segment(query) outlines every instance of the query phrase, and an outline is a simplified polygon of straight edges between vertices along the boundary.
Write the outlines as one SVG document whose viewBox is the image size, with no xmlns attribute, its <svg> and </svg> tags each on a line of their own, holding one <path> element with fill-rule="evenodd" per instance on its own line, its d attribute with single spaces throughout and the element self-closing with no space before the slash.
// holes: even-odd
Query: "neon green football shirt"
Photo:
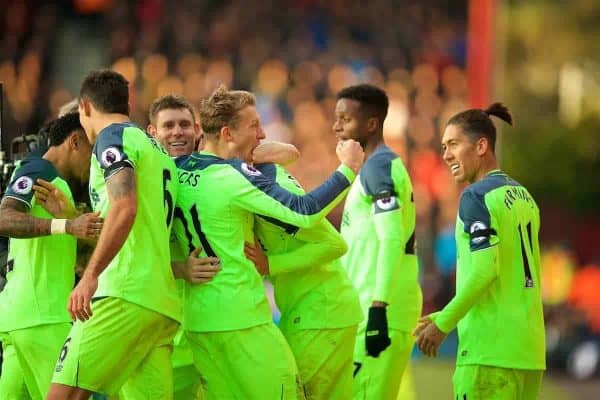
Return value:
<svg viewBox="0 0 600 400">
<path fill-rule="evenodd" d="M 183 326 L 187 331 L 202 332 L 237 330 L 271 322 L 271 315 L 262 280 L 251 261 L 246 258 L 244 252 L 244 242 L 254 243 L 254 213 L 303 227 L 312 226 L 325 216 L 343 197 L 354 178 L 354 173 L 343 165 L 321 186 L 305 196 L 294 195 L 283 189 L 275 182 L 250 165 L 237 159 L 225 160 L 206 152 L 181 157 L 177 161 L 178 168 L 179 192 L 175 214 L 174 232 L 177 238 L 189 252 L 201 244 L 203 248 L 202 256 L 214 256 L 219 257 L 222 269 L 210 282 L 200 285 L 186 285 Z"/>
<path fill-rule="evenodd" d="M 255 221 L 255 232 L 268 257 L 270 272 L 269 278 L 274 286 L 275 299 L 281 313 L 279 325 L 284 332 L 302 329 L 330 329 L 347 327 L 358 324 L 363 318 L 357 293 L 341 266 L 340 255 L 346 251 L 347 247 L 342 237 L 326 218 L 320 221 L 313 227 L 300 229 L 276 220 L 257 217 Z M 274 180 L 283 188 L 292 193 L 303 195 L 304 191 L 295 179 L 283 167 L 272 164 L 264 164 L 256 166 L 264 175 Z"/>
<path fill-rule="evenodd" d="M 45 324 L 69 322 L 71 319 L 67 311 L 67 302 L 74 285 L 76 254 L 76 238 L 67 234 L 62 234 L 23 239 L 11 238 L 9 244 L 9 252 L 7 266 L 7 283 L 0 295 L 0 331 L 5 332 Z M 36 201 L 32 187 L 39 177 L 50 182 L 63 192 L 73 205 L 73 200 L 69 185 L 58 174 L 52 163 L 42 158 L 25 159 L 16 169 L 4 196 L 18 200 L 27 205 L 31 216 L 52 219 L 51 215 Z"/>
<path fill-rule="evenodd" d="M 418 263 L 415 246 L 415 209 L 411 182 L 402 160 L 385 145 L 380 145 L 366 161 L 359 173 L 359 177 L 353 184 L 345 204 L 342 222 L 341 232 L 350 249 L 342 259 L 342 263 L 352 282 L 359 292 L 362 309 L 366 314 L 373 301 L 382 301 L 388 304 L 387 309 L 388 327 L 404 331 L 412 332 L 420 315 L 422 306 L 422 295 L 418 280 Z"/>
<path fill-rule="evenodd" d="M 456 285 L 456 295 L 446 307 L 434 316 L 435 323 L 443 332 L 449 332 L 458 324 L 459 345 L 456 365 L 479 364 L 508 368 L 531 369 L 545 369 L 545 335 L 540 285 L 540 251 L 538 237 L 540 225 L 539 210 L 533 198 L 525 188 L 501 171 L 495 169 L 483 179 L 467 187 L 461 196 L 456 227 L 456 236 L 458 255 Z"/>
<path fill-rule="evenodd" d="M 136 217 L 132 228 L 123 246 L 104 271 L 100 274 L 98 288 L 94 297 L 110 296 L 124 299 L 155 311 L 177 320 L 181 319 L 181 303 L 171 268 L 169 243 L 171 226 L 177 192 L 176 171 L 174 162 L 160 145 L 153 138 L 132 123 L 110 124 L 100 132 L 93 149 L 90 177 L 90 195 L 94 211 L 101 211 L 101 216 L 105 217 L 110 207 L 106 183 L 112 176 L 123 168 L 133 168 L 136 176 L 138 205 Z"/>
</svg>

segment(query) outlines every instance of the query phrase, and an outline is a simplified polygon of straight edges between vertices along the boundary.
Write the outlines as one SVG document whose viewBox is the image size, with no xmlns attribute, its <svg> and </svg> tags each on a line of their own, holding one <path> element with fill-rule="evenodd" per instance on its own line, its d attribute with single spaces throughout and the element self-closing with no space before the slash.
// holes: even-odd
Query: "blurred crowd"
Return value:
<svg viewBox="0 0 600 400">
<path fill-rule="evenodd" d="M 290 170 L 309 189 L 322 181 L 337 164 L 334 149 L 336 139 L 331 129 L 336 92 L 345 86 L 365 81 L 384 87 L 391 100 L 384 132 L 386 141 L 405 161 L 413 179 L 425 313 L 441 308 L 453 294 L 456 255 L 454 229 L 460 187 L 455 184 L 440 157 L 439 137 L 448 117 L 467 107 L 465 65 L 467 0 L 369 0 L 266 0 L 258 2 L 201 0 L 140 0 L 136 1 L 78 0 L 57 4 L 53 2 L 0 0 L 0 80 L 4 85 L 4 147 L 12 136 L 34 132 L 57 112 L 59 107 L 77 95 L 77 87 L 87 68 L 110 67 L 122 73 L 131 82 L 132 120 L 143 127 L 148 123 L 147 110 L 154 98 L 169 93 L 180 93 L 196 105 L 220 83 L 254 92 L 268 139 L 295 143 L 303 156 Z M 600 269 L 596 266 L 577 267 L 564 250 L 552 249 L 544 253 L 544 288 L 550 326 L 564 337 L 583 326 L 589 334 L 600 335 L 600 297 Z M 330 218 L 339 224 L 340 208 Z M 100 65 L 90 65 L 90 54 Z"/>
<path fill-rule="evenodd" d="M 370 82 L 385 88 L 390 98 L 390 107 L 384 133 L 388 144 L 404 158 L 412 176 L 418 213 L 418 235 L 426 297 L 425 311 L 436 308 L 448 297 L 454 265 L 453 229 L 459 190 L 452 181 L 440 157 L 439 136 L 447 117 L 466 107 L 465 47 L 466 1 L 371 1 L 267 0 L 250 4 L 242 1 L 180 1 L 175 4 L 160 0 L 120 1 L 76 0 L 67 8 L 33 1 L 10 2 L 1 10 L 4 23 L 1 42 L 0 79 L 5 85 L 5 136 L 35 131 L 66 102 L 78 94 L 66 84 L 66 74 L 54 66 L 65 64 L 64 54 L 56 43 L 65 43 L 61 33 L 71 21 L 85 21 L 88 28 L 79 30 L 76 44 L 69 45 L 68 64 L 84 63 L 85 47 L 98 46 L 98 36 L 105 38 L 98 50 L 105 65 L 123 73 L 131 83 L 133 120 L 144 127 L 147 122 L 147 109 L 154 98 L 167 93 L 180 93 L 196 105 L 220 83 L 236 88 L 251 90 L 257 95 L 259 111 L 268 139 L 294 143 L 301 150 L 302 158 L 290 169 L 307 188 L 312 188 L 324 179 L 337 163 L 333 149 L 336 139 L 331 129 L 336 92 L 345 86 L 361 82 Z M 340 212 L 338 208 L 330 218 L 339 223 Z"/>
</svg>

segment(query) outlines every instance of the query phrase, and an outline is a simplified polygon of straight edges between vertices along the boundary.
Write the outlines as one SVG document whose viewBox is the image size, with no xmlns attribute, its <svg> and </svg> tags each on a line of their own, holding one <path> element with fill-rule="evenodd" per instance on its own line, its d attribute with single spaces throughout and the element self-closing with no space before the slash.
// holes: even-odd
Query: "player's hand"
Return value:
<svg viewBox="0 0 600 400">
<path fill-rule="evenodd" d="M 348 140 L 340 140 L 337 145 L 336 150 L 337 155 L 341 163 L 347 166 L 353 170 L 357 174 L 362 166 L 364 159 L 364 152 L 362 148 L 358 142 L 349 138 Z"/>
<path fill-rule="evenodd" d="M 80 239 L 96 240 L 100 235 L 103 224 L 103 219 L 98 211 L 93 213 L 86 213 L 76 218 L 67 220 L 66 227 L 66 232 Z"/>
<path fill-rule="evenodd" d="M 365 336 L 365 342 L 367 354 L 373 357 L 378 357 L 380 353 L 390 346 L 391 340 L 389 336 L 386 312 L 386 307 L 380 306 L 373 306 L 369 308 L 368 318 Z"/>
<path fill-rule="evenodd" d="M 270 272 L 268 260 L 260 243 L 255 239 L 254 246 L 245 241 L 245 245 L 244 249 L 246 257 L 253 262 L 259 274 L 264 276 L 269 275 Z"/>
<path fill-rule="evenodd" d="M 416 328 L 413 331 L 413 336 L 418 337 L 421 332 L 430 324 L 434 322 L 430 315 L 425 315 L 427 316 L 423 316 L 418 320 Z"/>
<path fill-rule="evenodd" d="M 84 274 L 82 278 L 73 290 L 70 296 L 68 304 L 68 310 L 73 321 L 79 320 L 84 321 L 88 320 L 92 315 L 91 306 L 91 300 L 97 289 L 98 283 L 97 277 Z"/>
<path fill-rule="evenodd" d="M 80 214 L 75 207 L 64 193 L 51 183 L 40 178 L 36 180 L 36 184 L 33 185 L 34 195 L 38 203 L 42 205 L 43 208 L 56 218 L 73 218 Z"/>
<path fill-rule="evenodd" d="M 419 350 L 425 355 L 431 357 L 436 357 L 440 346 L 445 339 L 447 335 L 439 329 L 429 316 L 426 316 L 421 318 L 413 334 L 417 336 L 416 341 Z"/>
<path fill-rule="evenodd" d="M 202 284 L 211 281 L 221 269 L 221 267 L 219 259 L 215 257 L 198 257 L 202 251 L 202 247 L 198 246 L 188 257 L 184 271 L 184 279 L 191 284 Z"/>
</svg>

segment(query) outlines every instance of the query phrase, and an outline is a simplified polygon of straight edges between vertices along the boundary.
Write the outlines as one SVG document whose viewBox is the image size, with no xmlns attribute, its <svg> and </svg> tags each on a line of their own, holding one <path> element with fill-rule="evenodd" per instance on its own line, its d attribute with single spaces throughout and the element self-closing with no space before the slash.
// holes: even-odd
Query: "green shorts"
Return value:
<svg viewBox="0 0 600 400">
<path fill-rule="evenodd" d="M 50 386 L 52 375 L 58 354 L 71 327 L 71 323 L 48 324 L 2 333 L 2 339 L 5 357 L 0 380 L 0 399 L 21 399 L 30 397 L 35 400 L 45 398 Z M 19 397 L 14 397 L 19 393 L 28 393 Z M 25 384 L 27 390 L 18 389 Z"/>
<path fill-rule="evenodd" d="M 181 326 L 174 339 L 173 351 L 171 359 L 173 370 L 173 398 L 176 400 L 180 399 L 184 400 L 197 400 L 202 398 L 200 383 L 200 376 L 193 362 L 193 353 Z"/>
<path fill-rule="evenodd" d="M 353 354 L 357 325 L 349 327 L 336 329 L 304 329 L 291 332 L 283 332 L 296 359 L 305 394 L 307 400 L 319 399 L 338 400 L 346 400 L 352 398 Z"/>
<path fill-rule="evenodd" d="M 512 369 L 481 365 L 466 365 L 464 366 L 457 366 L 453 377 L 454 393 L 454 398 L 461 400 L 534 400 L 538 398 L 543 374 L 543 370 L 532 370 Z"/>
<path fill-rule="evenodd" d="M 360 399 L 397 400 L 402 377 L 414 345 L 414 338 L 411 333 L 393 329 L 389 329 L 389 335 L 391 339 L 391 345 L 376 358 L 367 355 L 365 344 L 365 324 L 361 324 L 356 337 L 354 353 L 354 366 L 353 399 Z"/>
<path fill-rule="evenodd" d="M 51 382 L 114 396 L 122 386 L 127 395 L 121 394 L 121 398 L 151 398 L 172 399 L 172 376 L 171 361 L 172 341 L 179 325 L 176 321 L 154 311 L 119 298 L 109 297 L 95 301 L 92 305 L 93 316 L 86 322 L 75 322 L 64 343 Z"/>
<path fill-rule="evenodd" d="M 30 400 L 31 398 L 27 389 L 15 347 L 12 343 L 8 334 L 0 333 L 0 339 L 3 351 L 2 356 L 3 358 L 0 373 L 0 399 L 13 400 Z"/>
<path fill-rule="evenodd" d="M 185 332 L 194 354 L 194 362 L 201 376 L 203 393 L 205 400 L 243 399 L 280 400 L 289 400 L 304 399 L 296 365 L 292 352 L 279 329 L 272 322 L 241 330 L 218 332 Z"/>
</svg>

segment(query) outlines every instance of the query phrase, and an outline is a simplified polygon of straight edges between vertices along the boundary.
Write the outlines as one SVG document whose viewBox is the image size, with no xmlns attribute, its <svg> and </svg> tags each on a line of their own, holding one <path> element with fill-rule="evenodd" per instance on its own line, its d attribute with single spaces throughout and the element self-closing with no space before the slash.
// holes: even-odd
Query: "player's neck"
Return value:
<svg viewBox="0 0 600 400">
<path fill-rule="evenodd" d="M 113 113 L 115 114 L 101 114 L 97 115 L 93 123 L 94 131 L 96 132 L 96 136 L 104 129 L 110 125 L 116 123 L 125 123 L 130 122 L 129 116 L 123 114 L 119 114 Z"/>
<path fill-rule="evenodd" d="M 59 176 L 66 180 L 70 182 L 72 179 L 67 163 L 68 158 L 64 156 L 66 149 L 61 149 L 60 146 L 52 146 L 43 154 L 42 158 L 50 162 L 58 172 Z"/>
<path fill-rule="evenodd" d="M 490 157 L 483 160 L 482 164 L 477 173 L 473 182 L 472 183 L 479 181 L 485 178 L 491 171 L 496 170 L 498 169 L 498 165 L 497 161 L 494 157 Z"/>
<path fill-rule="evenodd" d="M 222 145 L 221 141 L 217 140 L 206 140 L 204 147 L 202 151 L 214 154 L 219 157 L 225 159 L 231 158 L 229 154 L 228 150 L 226 146 Z"/>
<path fill-rule="evenodd" d="M 369 158 L 372 154 L 380 145 L 384 143 L 383 138 L 384 137 L 380 136 L 376 138 L 367 142 L 364 147 L 365 156 L 365 160 Z"/>
</svg>

